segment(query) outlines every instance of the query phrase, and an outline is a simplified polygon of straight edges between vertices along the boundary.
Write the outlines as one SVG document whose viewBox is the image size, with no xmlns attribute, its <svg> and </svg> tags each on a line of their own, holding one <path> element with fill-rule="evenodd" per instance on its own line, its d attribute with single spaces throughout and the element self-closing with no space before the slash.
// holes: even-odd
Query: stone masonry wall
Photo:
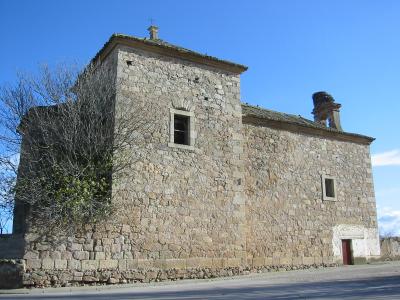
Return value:
<svg viewBox="0 0 400 300">
<path fill-rule="evenodd" d="M 115 184 L 113 192 L 116 203 L 125 209 L 120 213 L 122 222 L 132 227 L 135 243 L 133 251 L 135 257 L 142 259 L 174 259 L 178 261 L 190 258 L 203 259 L 230 258 L 235 265 L 245 256 L 244 219 L 244 207 L 242 179 L 243 169 L 241 158 L 242 151 L 240 89 L 239 75 L 227 73 L 211 68 L 177 59 L 126 48 L 120 48 L 118 58 L 118 76 L 124 81 L 117 97 L 116 115 L 132 111 L 132 120 L 137 117 L 135 109 L 140 105 L 158 108 L 154 113 L 156 120 L 149 116 L 150 122 L 156 123 L 156 129 L 146 137 L 143 145 L 132 147 L 130 152 L 124 155 L 132 155 L 139 158 Z M 187 110 L 194 114 L 194 128 L 190 129 L 195 141 L 192 149 L 184 149 L 170 146 L 170 109 Z"/>
<path fill-rule="evenodd" d="M 134 157 L 129 167 L 113 176 L 113 202 L 118 210 L 101 224 L 88 225 L 74 236 L 47 237 L 36 233 L 33 227 L 25 236 L 24 273 L 23 284 L 27 286 L 60 285 L 91 283 L 106 283 L 143 282 L 189 278 L 206 278 L 246 273 L 251 270 L 272 270 L 300 268 L 323 265 L 333 265 L 338 262 L 337 243 L 350 225 L 352 234 L 363 241 L 354 242 L 357 251 L 363 247 L 366 257 L 378 255 L 375 247 L 376 213 L 368 146 L 314 137 L 242 123 L 239 76 L 201 65 L 119 45 L 108 57 L 108 63 L 115 65 L 119 84 L 115 103 L 116 125 L 124 114 L 134 122 L 143 117 L 146 124 L 152 124 L 151 130 L 135 132 L 138 142 L 118 154 L 119 158 Z M 170 143 L 171 109 L 189 111 L 195 123 L 190 130 L 195 143 L 189 147 L 176 147 Z M 337 181 L 338 202 L 321 201 L 321 174 L 335 176 Z"/>
<path fill-rule="evenodd" d="M 353 239 L 353 251 L 355 258 L 359 256 L 370 257 L 379 256 L 379 245 L 375 202 L 370 160 L 369 146 L 334 140 L 249 124 L 244 124 L 244 154 L 246 158 L 245 188 L 247 200 L 246 208 L 247 232 L 247 251 L 249 260 L 253 260 L 255 264 L 310 264 L 341 262 L 341 247 L 336 254 L 336 243 L 340 242 L 340 233 L 337 241 L 333 235 L 338 229 L 334 226 L 354 227 L 357 232 L 354 236 L 346 237 Z M 336 179 L 337 201 L 323 201 L 321 175 L 330 175 Z"/>
<path fill-rule="evenodd" d="M 42 236 L 32 233 L 25 235 L 27 240 L 25 285 L 64 285 L 72 282 L 79 283 L 148 281 L 185 278 L 202 278 L 231 275 L 242 273 L 246 264 L 245 231 L 245 213 L 243 193 L 243 178 L 240 90 L 239 75 L 226 73 L 207 67 L 142 51 L 122 47 L 115 50 L 111 57 L 116 61 L 119 86 L 116 99 L 116 123 L 121 114 L 127 114 L 134 121 L 145 116 L 154 127 L 151 131 L 136 132 L 138 142 L 121 155 L 128 155 L 136 158 L 129 168 L 113 177 L 113 201 L 117 210 L 105 223 L 94 226 L 89 225 L 73 237 L 56 237 L 54 243 Z M 193 147 L 186 149 L 170 146 L 170 108 L 191 111 L 194 115 L 194 128 L 190 129 L 195 139 Z M 154 109 L 150 115 L 146 112 L 149 108 Z"/>
</svg>

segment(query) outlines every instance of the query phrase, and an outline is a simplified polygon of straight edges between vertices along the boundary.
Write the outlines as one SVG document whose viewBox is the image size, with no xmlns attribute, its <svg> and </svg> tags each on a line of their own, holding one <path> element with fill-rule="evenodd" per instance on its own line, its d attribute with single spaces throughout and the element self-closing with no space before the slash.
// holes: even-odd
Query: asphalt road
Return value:
<svg viewBox="0 0 400 300">
<path fill-rule="evenodd" d="M 81 299 L 92 300 L 115 299 L 158 299 L 162 300 L 177 299 L 212 299 L 216 300 L 227 299 L 349 299 L 400 299 L 400 262 L 388 262 L 378 264 L 320 269 L 259 274 L 212 280 L 190 280 L 175 282 L 113 286 L 47 289 L 19 290 L 0 292 L 0 299 Z"/>
</svg>

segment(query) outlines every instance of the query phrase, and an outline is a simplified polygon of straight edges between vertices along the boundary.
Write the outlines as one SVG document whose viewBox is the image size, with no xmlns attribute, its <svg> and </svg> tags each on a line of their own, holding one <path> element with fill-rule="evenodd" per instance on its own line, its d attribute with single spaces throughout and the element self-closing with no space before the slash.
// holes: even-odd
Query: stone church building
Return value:
<svg viewBox="0 0 400 300">
<path fill-rule="evenodd" d="M 150 26 L 150 39 L 114 34 L 94 58 L 95 62 L 107 63 L 124 83 L 116 93 L 115 108 L 127 111 L 139 103 L 157 103 L 161 116 L 159 128 L 142 148 L 132 148 L 132 155 L 140 155 L 140 159 L 129 170 L 130 176 L 113 185 L 114 200 L 122 211 L 117 218 L 110 218 L 103 227 L 88 225 L 84 234 L 72 237 L 56 246 L 34 240 L 36 236 L 28 231 L 20 236 L 23 242 L 13 241 L 12 237 L 0 239 L 0 246 L 14 243 L 21 250 L 11 254 L 1 251 L 2 258 L 17 258 L 24 285 L 54 285 L 75 282 L 106 282 L 110 283 L 188 278 L 205 278 L 238 274 L 251 270 L 291 269 L 367 262 L 380 256 L 376 210 L 369 147 L 374 138 L 343 131 L 339 119 L 340 106 L 328 93 L 318 92 L 312 96 L 314 121 L 298 116 L 273 111 L 242 103 L 240 93 L 240 76 L 247 67 L 172 45 L 158 38 L 157 27 Z"/>
</svg>

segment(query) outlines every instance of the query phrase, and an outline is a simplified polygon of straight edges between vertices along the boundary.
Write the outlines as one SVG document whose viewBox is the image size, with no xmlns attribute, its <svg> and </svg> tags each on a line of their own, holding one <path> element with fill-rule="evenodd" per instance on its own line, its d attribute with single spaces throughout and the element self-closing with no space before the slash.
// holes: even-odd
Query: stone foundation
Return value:
<svg viewBox="0 0 400 300">
<path fill-rule="evenodd" d="M 24 286 L 29 287 L 47 287 L 51 286 L 55 287 L 64 286 L 94 285 L 113 284 L 135 283 L 139 282 L 144 283 L 166 281 L 173 281 L 185 279 L 206 279 L 220 277 L 227 277 L 241 275 L 247 275 L 253 272 L 268 272 L 292 270 L 306 269 L 324 267 L 332 267 L 338 265 L 333 263 L 327 264 L 318 264 L 286 265 L 263 266 L 255 267 L 240 267 L 212 268 L 204 267 L 184 269 L 159 269 L 155 268 L 147 269 L 121 270 L 117 269 L 103 269 L 82 271 L 62 270 L 29 270 L 24 274 L 23 281 Z"/>
</svg>

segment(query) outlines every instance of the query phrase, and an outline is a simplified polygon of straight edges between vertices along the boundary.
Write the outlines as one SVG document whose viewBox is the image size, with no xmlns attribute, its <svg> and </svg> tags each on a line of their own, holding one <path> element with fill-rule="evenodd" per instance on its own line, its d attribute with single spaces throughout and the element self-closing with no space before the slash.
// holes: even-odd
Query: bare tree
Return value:
<svg viewBox="0 0 400 300">
<path fill-rule="evenodd" d="M 397 233 L 396 235 L 396 230 L 392 229 L 386 230 L 382 228 L 380 228 L 379 231 L 379 235 L 380 239 L 384 239 L 396 237 L 399 235 Z"/>
<path fill-rule="evenodd" d="M 10 223 L 12 219 L 13 215 L 14 205 L 13 188 L 15 185 L 16 175 L 15 177 L 16 171 L 15 167 L 18 163 L 15 157 L 4 156 L 0 158 L 0 234 L 9 233 L 10 229 Z"/>
<path fill-rule="evenodd" d="M 89 65 L 83 72 L 79 72 L 78 68 L 61 65 L 53 69 L 44 65 L 37 76 L 19 74 L 17 84 L 13 86 L 5 86 L 0 91 L 0 142 L 1 168 L 7 180 L 2 180 L 0 206 L 4 219 L 9 216 L 15 202 L 15 218 L 19 219 L 16 223 L 22 223 L 29 215 L 35 222 L 35 226 L 55 230 L 72 230 L 86 223 L 94 223 L 108 216 L 112 211 L 111 193 L 112 181 L 119 172 L 137 160 L 133 155 L 115 155 L 119 153 L 126 153 L 131 145 L 144 143 L 143 137 L 154 129 L 158 119 L 156 107 L 146 107 L 137 105 L 128 112 L 115 112 L 115 102 L 117 91 L 122 82 L 116 76 L 116 72 L 104 65 Z M 14 231 L 25 231 L 25 225 L 20 228 L 14 227 Z M 15 159 L 19 154 L 20 160 L 19 169 Z"/>
</svg>

